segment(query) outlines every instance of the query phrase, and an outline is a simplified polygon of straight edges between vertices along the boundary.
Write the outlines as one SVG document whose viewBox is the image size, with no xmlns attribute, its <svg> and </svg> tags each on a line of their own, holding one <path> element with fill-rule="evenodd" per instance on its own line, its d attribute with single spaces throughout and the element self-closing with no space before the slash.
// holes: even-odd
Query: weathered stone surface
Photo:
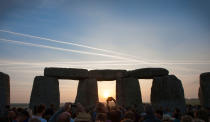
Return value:
<svg viewBox="0 0 210 122">
<path fill-rule="evenodd" d="M 123 77 L 126 76 L 127 72 L 126 70 L 114 70 L 106 69 L 104 70 L 90 70 L 89 72 L 89 76 L 90 78 L 94 78 L 98 80 L 99 81 L 106 81 L 115 80 Z"/>
<path fill-rule="evenodd" d="M 88 78 L 88 70 L 84 69 L 68 68 L 55 68 L 51 67 L 53 68 L 45 68 L 44 70 L 44 74 L 45 76 L 54 77 L 61 79 L 69 79 L 76 80 Z"/>
<path fill-rule="evenodd" d="M 79 83 L 77 91 L 77 95 L 75 101 L 75 103 L 79 103 L 86 107 L 94 106 L 98 100 L 98 93 L 97 80 L 95 79 L 82 79 L 84 80 L 80 80 Z"/>
<path fill-rule="evenodd" d="M 200 81 L 199 96 L 200 102 L 203 107 L 210 108 L 210 72 L 205 72 L 207 73 L 202 73 L 200 76 Z"/>
<path fill-rule="evenodd" d="M 0 116 L 2 113 L 3 108 L 4 110 L 5 105 L 9 105 L 10 103 L 10 82 L 9 75 L 8 75 L 4 73 L 0 72 Z"/>
<path fill-rule="evenodd" d="M 143 68 L 141 69 L 135 69 L 137 70 L 128 71 L 128 76 L 137 78 L 141 79 L 139 78 L 144 79 L 153 79 L 155 77 L 165 76 L 168 75 L 169 71 L 163 68 Z"/>
<path fill-rule="evenodd" d="M 44 104 L 48 107 L 51 105 L 49 104 L 54 104 L 56 108 L 59 108 L 60 103 L 60 99 L 59 84 L 58 80 L 55 78 L 43 76 L 36 76 L 34 80 L 33 86 L 31 94 L 30 103 L 29 107 L 33 109 L 35 105 Z"/>
<path fill-rule="evenodd" d="M 184 90 L 181 82 L 177 77 L 173 75 L 168 75 L 170 76 L 158 77 L 154 78 L 152 85 L 151 92 L 151 101 L 152 105 L 156 108 L 162 108 L 167 109 L 165 108 L 171 109 L 178 108 L 182 111 L 186 110 L 185 109 L 185 103 Z"/>
<path fill-rule="evenodd" d="M 133 107 L 137 108 L 138 111 L 142 111 L 143 109 L 141 94 L 140 87 L 138 79 L 129 77 L 130 78 L 126 78 L 118 79 L 116 82 L 116 97 L 117 103 L 123 106 L 128 107 Z"/>
</svg>

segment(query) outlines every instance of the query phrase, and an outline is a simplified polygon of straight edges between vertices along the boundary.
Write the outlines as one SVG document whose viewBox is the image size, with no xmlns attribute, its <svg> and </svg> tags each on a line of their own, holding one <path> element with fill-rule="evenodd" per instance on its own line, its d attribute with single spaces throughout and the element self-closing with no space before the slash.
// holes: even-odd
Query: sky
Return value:
<svg viewBox="0 0 210 122">
<path fill-rule="evenodd" d="M 170 74 L 176 75 L 182 82 L 184 89 L 186 98 L 198 98 L 199 76 L 201 73 L 210 71 L 210 54 L 210 0 L 142 0 L 134 1 L 120 0 L 116 1 L 108 0 L 103 0 L 99 1 L 95 0 L 38 0 L 34 1 L 30 0 L 0 0 L 0 71 L 9 74 L 11 87 L 11 103 L 28 103 L 30 98 L 34 76 L 43 75 L 44 67 L 62 67 L 96 69 L 123 69 L 130 70 L 148 67 L 162 67 L 168 69 Z M 73 80 L 59 80 L 61 97 L 61 102 L 74 101 L 78 82 Z M 115 81 L 107 82 L 98 82 L 98 88 L 100 100 L 103 100 L 103 91 L 110 92 L 110 96 L 115 96 Z M 150 102 L 150 91 L 152 80 L 139 79 L 143 102 Z"/>
</svg>

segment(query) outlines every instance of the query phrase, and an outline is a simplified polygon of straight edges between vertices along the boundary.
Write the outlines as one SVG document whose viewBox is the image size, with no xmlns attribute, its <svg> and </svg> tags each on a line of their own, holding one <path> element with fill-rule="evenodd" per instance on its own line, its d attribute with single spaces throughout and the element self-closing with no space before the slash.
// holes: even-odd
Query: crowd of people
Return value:
<svg viewBox="0 0 210 122">
<path fill-rule="evenodd" d="M 64 106 L 57 110 L 55 109 L 54 105 L 50 105 L 47 109 L 46 106 L 42 104 L 35 106 L 33 110 L 26 108 L 10 108 L 10 106 L 6 106 L 4 112 L 0 117 L 0 122 L 209 122 L 210 118 L 210 110 L 202 107 L 198 106 L 187 105 L 185 112 L 182 112 L 177 108 L 172 111 L 168 109 L 162 110 L 164 109 L 158 109 L 154 110 L 154 109 L 151 105 L 147 104 L 144 105 L 144 112 L 139 112 L 134 108 L 125 108 L 116 104 L 113 106 L 109 106 L 109 101 L 116 101 L 112 98 L 107 98 L 107 104 L 102 103 L 98 102 L 94 107 L 90 108 L 84 108 L 81 104 L 77 103 L 78 104 L 67 103 L 66 102 Z"/>
</svg>

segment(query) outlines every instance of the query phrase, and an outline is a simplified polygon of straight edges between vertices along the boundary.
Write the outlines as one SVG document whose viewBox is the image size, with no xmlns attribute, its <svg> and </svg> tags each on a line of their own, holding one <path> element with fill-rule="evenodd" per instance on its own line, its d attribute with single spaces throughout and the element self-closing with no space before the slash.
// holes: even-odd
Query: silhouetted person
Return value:
<svg viewBox="0 0 210 122">
<path fill-rule="evenodd" d="M 36 114 L 31 117 L 33 118 L 37 118 L 42 122 L 47 122 L 47 120 L 43 118 L 43 116 L 45 112 L 45 105 L 41 104 L 37 106 L 36 109 Z"/>
<path fill-rule="evenodd" d="M 192 117 L 188 115 L 184 115 L 183 117 L 182 115 L 181 122 L 193 122 L 193 118 Z"/>
<path fill-rule="evenodd" d="M 42 122 L 37 118 L 32 118 L 28 121 L 31 122 Z"/>
<path fill-rule="evenodd" d="M 155 117 L 153 109 L 151 105 L 146 105 L 145 108 L 146 116 L 144 118 L 143 122 L 161 122 L 161 120 L 159 120 L 159 119 Z"/>
<path fill-rule="evenodd" d="M 112 111 L 108 112 L 108 120 L 111 120 L 113 122 L 120 122 L 121 118 L 121 114 L 120 111 L 116 110 L 110 110 Z"/>
<path fill-rule="evenodd" d="M 163 111 L 161 110 L 156 110 L 155 113 L 156 118 L 160 120 L 164 119 L 163 118 Z"/>
</svg>

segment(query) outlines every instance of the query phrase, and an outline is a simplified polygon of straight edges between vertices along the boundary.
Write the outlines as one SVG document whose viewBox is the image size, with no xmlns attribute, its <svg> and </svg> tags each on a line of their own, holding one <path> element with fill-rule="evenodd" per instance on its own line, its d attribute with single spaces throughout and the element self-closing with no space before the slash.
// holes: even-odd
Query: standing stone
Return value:
<svg viewBox="0 0 210 122">
<path fill-rule="evenodd" d="M 98 97 L 98 93 L 97 80 L 95 79 L 86 79 L 82 80 L 79 80 L 78 88 L 77 91 L 77 95 L 75 101 L 75 103 L 79 103 L 86 107 L 90 107 L 95 105 L 97 101 L 98 102 L 99 101 Z"/>
<path fill-rule="evenodd" d="M 51 104 L 55 105 L 56 108 L 59 108 L 60 102 L 59 84 L 58 80 L 55 78 L 43 76 L 36 76 L 34 80 L 33 86 L 31 94 L 30 103 L 29 107 L 33 109 L 34 107 L 35 106 L 41 104 L 45 104 L 48 108 L 50 105 Z"/>
<path fill-rule="evenodd" d="M 157 109 L 161 108 L 165 109 L 169 109 L 173 110 L 175 108 L 179 108 L 183 113 L 185 109 L 185 103 L 184 90 L 181 82 L 176 76 L 172 75 L 167 75 L 169 76 L 159 77 L 154 78 L 152 85 L 151 92 L 151 102 L 153 106 Z"/>
<path fill-rule="evenodd" d="M 199 96 L 200 102 L 202 106 L 206 108 L 210 108 L 210 72 L 206 72 L 208 73 L 202 73 L 200 76 L 200 81 Z"/>
<path fill-rule="evenodd" d="M 118 104 L 123 106 L 126 107 L 135 108 L 139 111 L 142 111 L 143 110 L 141 94 L 140 87 L 138 79 L 130 77 L 129 78 L 125 78 L 119 79 L 116 80 L 116 99 Z"/>
<path fill-rule="evenodd" d="M 9 75 L 5 74 L 1 72 L 0 73 L 0 114 L 1 116 L 3 109 L 4 111 L 5 106 L 10 104 L 10 82 Z"/>
</svg>

